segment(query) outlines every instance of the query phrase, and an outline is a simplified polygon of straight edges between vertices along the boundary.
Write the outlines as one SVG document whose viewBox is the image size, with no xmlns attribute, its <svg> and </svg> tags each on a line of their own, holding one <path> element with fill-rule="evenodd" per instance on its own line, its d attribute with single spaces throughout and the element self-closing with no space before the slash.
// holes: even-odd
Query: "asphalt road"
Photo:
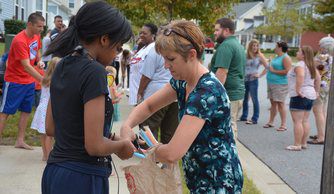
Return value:
<svg viewBox="0 0 334 194">
<path fill-rule="evenodd" d="M 259 86 L 260 118 L 257 125 L 247 125 L 243 122 L 238 122 L 239 130 L 238 136 L 241 143 L 243 144 L 261 160 L 267 165 L 276 173 L 290 186 L 298 193 L 307 194 L 315 194 L 320 192 L 320 187 L 322 166 L 323 146 L 321 145 L 308 145 L 308 148 L 299 152 L 288 151 L 284 148 L 289 145 L 293 144 L 293 124 L 289 110 L 288 113 L 288 120 L 287 124 L 288 130 L 284 132 L 278 132 L 273 128 L 265 128 L 261 127 L 269 121 L 269 111 L 270 103 L 267 97 L 266 86 L 267 86 L 265 77 L 260 79 Z M 310 116 L 311 128 L 311 134 L 316 134 L 316 129 L 314 121 L 313 112 Z M 280 120 L 277 114 L 274 125 L 279 128 Z M 251 118 L 253 105 L 251 101 L 249 102 L 250 112 L 249 118 Z M 286 103 L 287 111 L 288 107 L 289 99 L 287 99 Z"/>
</svg>

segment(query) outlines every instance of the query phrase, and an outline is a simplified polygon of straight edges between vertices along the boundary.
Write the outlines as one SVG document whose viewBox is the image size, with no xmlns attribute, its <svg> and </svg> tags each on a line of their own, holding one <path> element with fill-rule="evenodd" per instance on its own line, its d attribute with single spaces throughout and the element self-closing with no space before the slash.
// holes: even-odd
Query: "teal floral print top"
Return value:
<svg viewBox="0 0 334 194">
<path fill-rule="evenodd" d="M 213 73 L 205 73 L 199 80 L 195 88 L 189 95 L 186 101 L 186 81 L 171 79 L 170 84 L 177 94 L 179 110 L 179 119 L 181 120 L 184 115 L 194 116 L 205 120 L 205 124 L 185 155 L 182 159 L 183 163 L 183 169 L 185 173 L 187 186 L 191 193 L 213 193 L 217 194 L 232 193 L 242 193 L 243 179 L 242 168 L 239 159 L 231 127 L 230 106 L 230 102 L 225 89 Z"/>
</svg>

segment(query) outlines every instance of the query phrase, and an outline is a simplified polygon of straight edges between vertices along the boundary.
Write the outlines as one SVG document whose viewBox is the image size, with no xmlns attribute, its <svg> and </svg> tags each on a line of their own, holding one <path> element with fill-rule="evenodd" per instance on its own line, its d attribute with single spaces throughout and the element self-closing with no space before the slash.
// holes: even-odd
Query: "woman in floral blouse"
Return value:
<svg viewBox="0 0 334 194">
<path fill-rule="evenodd" d="M 310 136 L 311 140 L 306 143 L 313 144 L 324 144 L 325 133 L 324 133 L 326 122 L 326 117 L 328 101 L 329 88 L 330 84 L 332 63 L 333 63 L 334 38 L 329 36 L 321 39 L 319 43 L 320 48 L 319 53 L 315 58 L 315 63 L 319 72 L 321 76 L 321 82 L 319 96 L 315 101 L 313 105 L 313 110 L 315 118 L 317 129 L 317 135 Z"/>
<path fill-rule="evenodd" d="M 169 69 L 173 77 L 167 85 L 135 108 L 123 125 L 121 129 L 121 136 L 134 138 L 132 129 L 156 111 L 165 106 L 177 100 L 178 100 L 180 122 L 173 137 L 168 144 L 162 144 L 157 147 L 155 152 L 157 161 L 165 163 L 174 163 L 182 158 L 187 186 L 191 193 L 241 193 L 243 182 L 242 170 L 231 128 L 230 103 L 225 89 L 218 79 L 202 65 L 200 60 L 204 49 L 204 37 L 201 31 L 193 22 L 187 21 L 174 21 L 163 29 L 157 39 L 156 44 L 156 49 L 163 57 L 165 61 L 165 68 Z"/>
</svg>

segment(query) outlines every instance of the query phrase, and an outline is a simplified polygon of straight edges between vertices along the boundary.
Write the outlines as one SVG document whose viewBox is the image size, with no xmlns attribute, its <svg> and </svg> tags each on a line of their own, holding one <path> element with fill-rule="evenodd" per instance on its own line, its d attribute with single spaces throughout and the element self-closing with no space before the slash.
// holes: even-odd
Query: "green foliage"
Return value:
<svg viewBox="0 0 334 194">
<path fill-rule="evenodd" d="M 314 13 L 315 17 L 309 16 L 306 21 L 306 25 L 308 30 L 314 31 L 318 31 L 326 33 L 333 33 L 334 31 L 334 1 L 332 0 L 316 0 L 315 2 L 315 6 Z"/>
<path fill-rule="evenodd" d="M 280 35 L 285 41 L 289 38 L 292 38 L 295 34 L 299 34 L 303 31 L 304 27 L 303 19 L 299 16 L 297 8 L 299 4 L 299 0 L 280 0 L 276 2 L 275 7 L 270 9 L 266 9 L 262 12 L 266 18 L 267 22 L 265 25 L 259 26 L 256 30 L 256 34 L 276 35 Z"/>
<path fill-rule="evenodd" d="M 273 54 L 274 54 L 274 50 L 270 49 L 261 49 L 261 53 L 266 54 L 266 53 Z"/>
<path fill-rule="evenodd" d="M 189 1 L 179 0 L 107 0 L 107 2 L 121 10 L 134 26 L 140 27 L 144 24 L 150 22 L 154 23 L 159 26 L 165 24 L 174 19 L 179 19 L 196 20 L 204 33 L 209 34 L 213 33 L 213 28 L 214 24 L 217 19 L 226 15 L 231 9 L 233 5 L 239 1 L 237 0 L 214 0 L 210 1 L 196 0 Z"/>
<path fill-rule="evenodd" d="M 2 56 L 4 52 L 5 43 L 4 45 L 4 43 L 0 43 L 0 56 Z"/>
<path fill-rule="evenodd" d="M 18 20 L 8 19 L 4 21 L 5 30 L 5 34 L 16 34 L 20 32 L 21 31 L 26 28 L 26 23 L 24 21 Z"/>
<path fill-rule="evenodd" d="M 247 194 L 261 194 L 261 193 L 256 187 L 252 180 L 248 178 L 245 172 L 244 173 L 244 182 L 243 186 L 242 193 Z"/>
<path fill-rule="evenodd" d="M 296 55 L 299 49 L 298 47 L 289 47 L 287 52 L 290 57 L 296 57 Z"/>
</svg>

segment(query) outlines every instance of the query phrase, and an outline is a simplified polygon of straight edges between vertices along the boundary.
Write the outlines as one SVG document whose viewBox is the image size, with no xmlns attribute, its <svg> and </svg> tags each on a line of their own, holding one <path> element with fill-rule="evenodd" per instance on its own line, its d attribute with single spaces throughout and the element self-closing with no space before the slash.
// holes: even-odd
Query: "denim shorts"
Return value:
<svg viewBox="0 0 334 194">
<path fill-rule="evenodd" d="M 310 111 L 312 108 L 314 100 L 309 99 L 304 97 L 305 98 L 303 98 L 299 96 L 294 96 L 296 97 L 291 97 L 290 100 L 289 109 L 293 111 L 299 110 L 306 111 Z"/>
</svg>

